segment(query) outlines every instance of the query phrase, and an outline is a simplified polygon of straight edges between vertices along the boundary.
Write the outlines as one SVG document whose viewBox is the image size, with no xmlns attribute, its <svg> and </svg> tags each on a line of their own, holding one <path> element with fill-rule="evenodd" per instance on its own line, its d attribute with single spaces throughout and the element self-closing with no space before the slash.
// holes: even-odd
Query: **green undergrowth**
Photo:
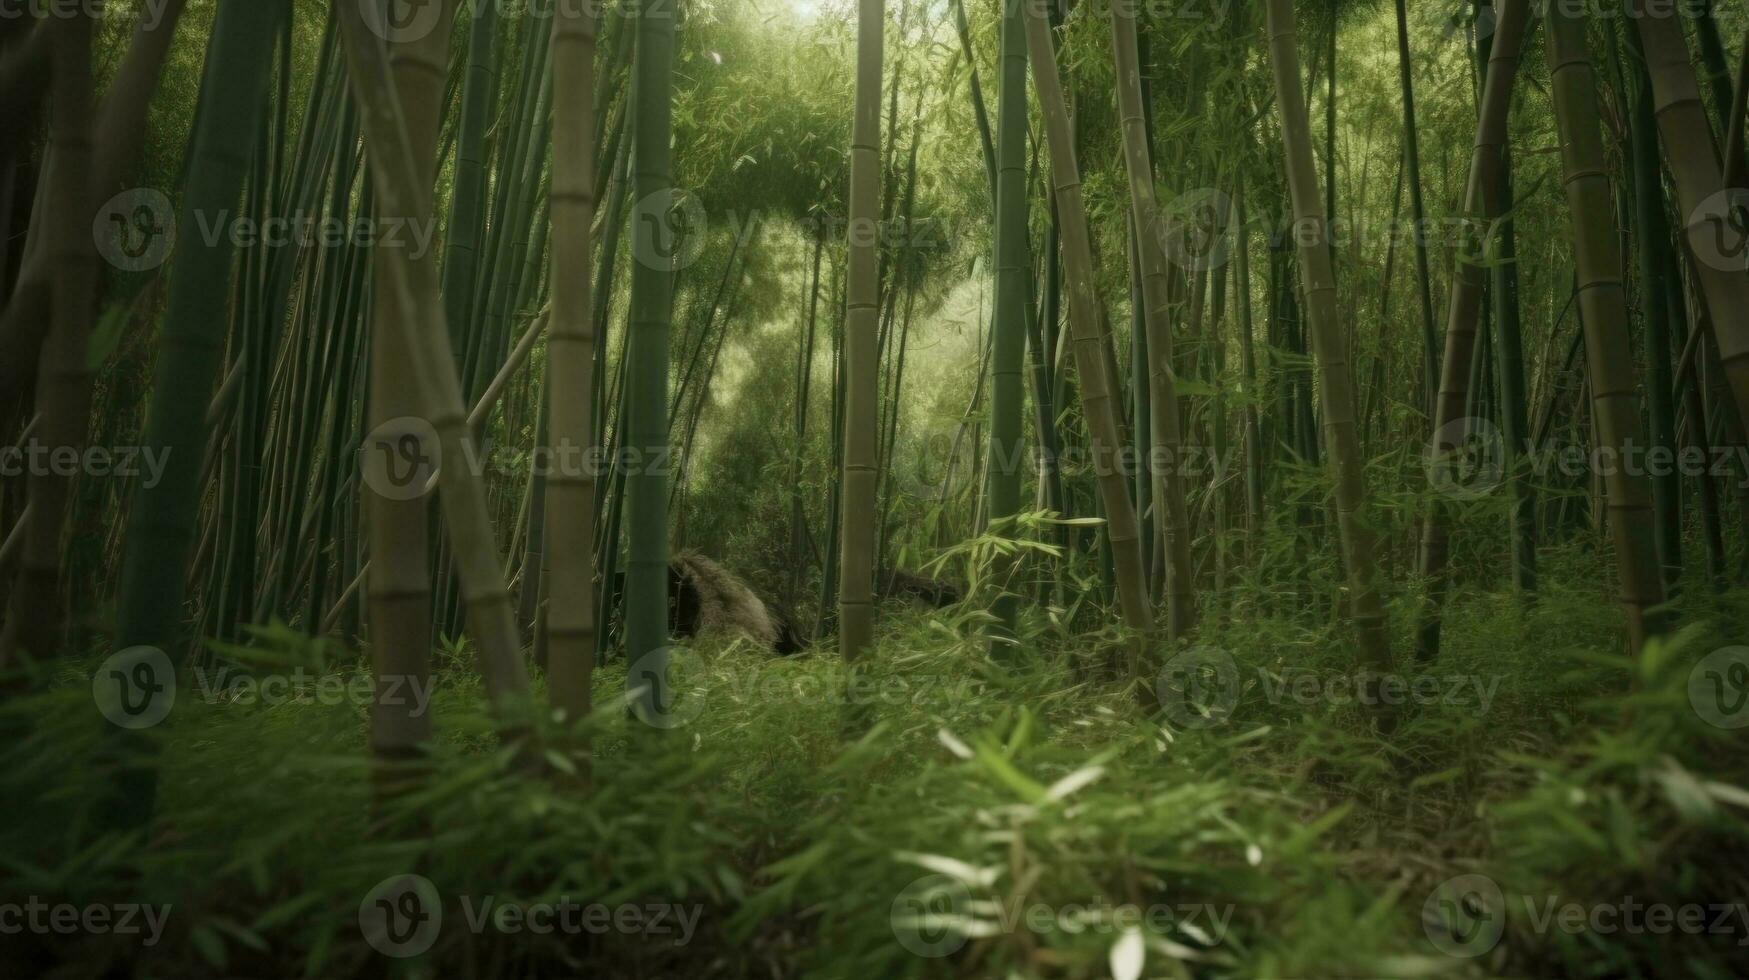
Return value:
<svg viewBox="0 0 1749 980">
<path fill-rule="evenodd" d="M 68 976 L 628 976 L 1021 977 L 1734 976 L 1749 967 L 1749 919 L 1707 915 L 1703 932 L 1628 927 L 1622 906 L 1728 906 L 1749 901 L 1749 770 L 1742 733 L 1703 718 L 1707 655 L 1744 640 L 1749 594 L 1685 598 L 1681 630 L 1633 662 L 1617 653 L 1619 616 L 1597 589 L 1590 559 L 1555 557 L 1534 605 L 1508 594 L 1459 593 L 1448 612 L 1442 658 L 1422 669 L 1409 658 L 1410 598 L 1394 609 L 1405 703 L 1386 711 L 1358 703 L 1352 643 L 1330 616 L 1235 592 L 1231 618 L 1210 617 L 1191 651 L 1200 688 L 1163 675 L 1167 710 L 1151 719 L 1110 671 L 1121 636 L 1077 632 L 1064 614 L 1033 613 L 994 667 L 973 612 L 888 609 L 880 641 L 849 687 L 831 649 L 778 660 L 738 643 L 682 646 L 673 659 L 678 698 L 660 728 L 627 717 L 625 667 L 598 670 L 590 789 L 581 791 L 555 750 L 531 777 L 528 757 L 500 746 L 465 649 L 442 655 L 431 705 L 438 740 L 420 786 L 373 816 L 364 706 L 311 693 L 261 699 L 231 676 L 186 679 L 169 719 L 140 736 L 160 771 L 151 837 L 104 831 L 99 802 L 114 797 L 113 732 L 94 709 L 89 678 L 101 657 L 61 664 L 55 682 L 1 706 L 0 791 L 11 813 L 0 833 L 0 902 L 168 903 L 161 937 L 148 948 L 138 936 L 18 934 L 0 940 L 7 964 Z M 429 879 L 442 906 L 442 925 L 423 954 L 390 960 L 366 942 L 360 914 L 378 884 L 411 873 Z M 566 901 L 669 910 L 665 928 L 545 933 L 476 920 L 483 909 Z M 251 677 L 302 662 L 347 679 L 364 676 L 358 653 L 315 649 L 282 630 L 262 633 Z M 681 942 L 676 918 L 696 916 Z"/>
</svg>

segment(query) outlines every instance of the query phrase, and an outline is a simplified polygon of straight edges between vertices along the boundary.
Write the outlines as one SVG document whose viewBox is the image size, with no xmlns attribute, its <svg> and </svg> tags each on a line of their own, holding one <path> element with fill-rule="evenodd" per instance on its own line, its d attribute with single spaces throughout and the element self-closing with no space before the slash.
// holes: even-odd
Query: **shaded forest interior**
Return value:
<svg viewBox="0 0 1749 980">
<path fill-rule="evenodd" d="M 0 0 L 0 797 L 0 971 L 15 977 L 1697 977 L 1749 976 L 1749 15 L 1718 0 Z"/>
</svg>

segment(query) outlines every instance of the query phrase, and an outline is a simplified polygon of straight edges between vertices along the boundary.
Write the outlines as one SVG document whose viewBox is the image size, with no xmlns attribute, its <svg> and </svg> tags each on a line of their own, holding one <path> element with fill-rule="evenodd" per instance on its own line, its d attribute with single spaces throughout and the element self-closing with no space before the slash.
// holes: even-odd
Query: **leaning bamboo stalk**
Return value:
<svg viewBox="0 0 1749 980">
<path fill-rule="evenodd" d="M 590 711 L 590 687 L 595 655 L 594 547 L 596 478 L 593 434 L 595 333 L 591 287 L 591 233 L 595 209 L 594 92 L 597 23 L 594 14 L 579 4 L 561 3 L 554 15 L 552 64 L 554 97 L 553 152 L 551 187 L 551 331 L 548 350 L 549 437 L 560 458 L 569 462 L 573 451 L 581 452 L 580 466 L 554 466 L 546 476 L 546 544 L 550 573 L 542 578 L 548 600 L 544 619 L 551 704 L 569 722 Z"/>
<path fill-rule="evenodd" d="M 1163 237 L 1168 234 L 1155 193 L 1151 151 L 1147 135 L 1135 12 L 1131 3 L 1114 2 L 1111 7 L 1115 69 L 1126 165 L 1143 282 L 1141 291 L 1145 315 L 1151 445 L 1146 467 L 1152 475 L 1154 500 L 1165 505 L 1161 520 L 1166 528 L 1168 635 L 1173 641 L 1189 635 L 1195 626 L 1196 612 L 1190 544 L 1190 523 L 1182 474 L 1182 426 L 1173 364 L 1169 298 L 1169 271 Z"/>
<path fill-rule="evenodd" d="M 842 506 L 839 605 L 840 652 L 845 661 L 854 662 L 872 646 L 874 617 L 873 589 L 878 449 L 876 442 L 880 298 L 879 239 L 881 143 L 879 111 L 883 74 L 884 0 L 859 0 L 858 40 L 854 121 L 852 134 L 848 236 L 847 312 L 844 329 Z"/>
<path fill-rule="evenodd" d="M 1749 431 L 1749 283 L 1740 257 L 1728 262 L 1719 254 L 1726 234 L 1741 236 L 1727 229 L 1728 212 L 1737 202 L 1727 189 L 1679 20 L 1667 10 L 1654 17 L 1647 12 L 1644 0 L 1632 2 L 1652 83 L 1655 113 L 1684 221 L 1686 235 L 1696 261 L 1692 265 L 1708 307 L 1721 358 L 1744 428 Z"/>
<path fill-rule="evenodd" d="M 1104 506 L 1107 536 L 1114 560 L 1120 605 L 1125 624 L 1137 635 L 1130 662 L 1132 677 L 1141 677 L 1141 651 L 1153 630 L 1153 615 L 1147 588 L 1147 571 L 1138 520 L 1119 461 L 1124 446 L 1113 387 L 1109 334 L 1102 328 L 1090 232 L 1068 111 L 1056 62 L 1055 47 L 1044 11 L 1036 0 L 1012 0 L 1023 3 L 1034 82 L 1043 115 L 1051 161 L 1052 184 L 1061 226 L 1061 249 L 1070 300 L 1070 322 L 1082 409 L 1089 431 L 1094 466 Z"/>
<path fill-rule="evenodd" d="M 1266 12 L 1269 53 L 1275 82 L 1295 225 L 1301 231 L 1299 252 L 1306 317 L 1319 373 L 1326 457 L 1333 478 L 1339 534 L 1347 572 L 1350 611 L 1358 636 L 1360 658 L 1368 669 L 1388 670 L 1392 662 L 1385 608 L 1379 590 L 1375 535 L 1366 516 L 1367 492 L 1355 418 L 1355 397 L 1348 346 L 1337 308 L 1337 293 L 1328 234 L 1328 220 L 1322 208 L 1297 46 L 1297 35 L 1292 0 L 1269 0 Z"/>
<path fill-rule="evenodd" d="M 1487 276 L 1484 262 L 1496 218 L 1500 218 L 1511 102 L 1529 18 L 1526 0 L 1502 0 L 1489 58 L 1462 211 L 1468 226 L 1477 229 L 1476 237 L 1465 241 L 1459 251 L 1450 287 L 1444 349 L 1431 440 L 1427 450 L 1430 459 L 1446 466 L 1453 454 L 1461 452 L 1473 432 L 1475 419 L 1466 416 Z M 1424 519 L 1420 552 L 1420 574 L 1428 580 L 1429 596 L 1420 621 L 1417 656 L 1426 662 L 1438 657 L 1450 538 L 1450 502 L 1435 498 Z"/>
<path fill-rule="evenodd" d="M 1551 5 L 1545 17 L 1546 41 L 1554 104 L 1560 131 L 1563 172 L 1572 231 L 1596 445 L 1620 452 L 1638 436 L 1639 401 L 1632 370 L 1633 363 L 1620 241 L 1615 224 L 1608 165 L 1597 120 L 1601 118 L 1583 17 L 1562 14 L 1560 5 Z M 1626 613 L 1630 648 L 1637 653 L 1657 627 L 1648 612 L 1665 600 L 1655 543 L 1650 493 L 1645 476 L 1631 471 L 1620 456 L 1601 476 L 1607 481 L 1608 518 L 1620 576 L 1620 598 Z"/>
<path fill-rule="evenodd" d="M 536 343 L 546 332 L 551 318 L 550 311 L 543 311 L 523 335 L 475 403 L 469 414 L 468 423 L 470 430 L 478 437 L 483 434 L 483 429 L 508 385 L 516 373 L 527 361 Z"/>
<path fill-rule="evenodd" d="M 468 468 L 467 417 L 451 353 L 433 258 L 396 249 L 385 269 L 405 316 L 386 326 L 404 340 L 424 416 L 438 437 L 441 502 L 468 611 L 468 630 L 476 642 L 487 693 L 507 730 L 513 735 L 524 720 L 529 681 L 520 653 L 520 643 L 488 513 L 484 482 Z M 430 215 L 430 185 L 417 165 L 388 64 L 356 6 L 342 3 L 340 9 L 343 45 L 371 164 L 372 182 L 383 214 Z"/>
</svg>

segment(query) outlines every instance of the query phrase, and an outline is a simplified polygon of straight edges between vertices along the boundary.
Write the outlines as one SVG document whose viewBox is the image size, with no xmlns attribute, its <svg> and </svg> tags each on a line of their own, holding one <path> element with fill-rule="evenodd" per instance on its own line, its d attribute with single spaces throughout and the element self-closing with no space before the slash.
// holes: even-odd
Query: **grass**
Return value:
<svg viewBox="0 0 1749 980">
<path fill-rule="evenodd" d="M 696 644 L 679 657 L 680 725 L 660 732 L 624 716 L 624 668 L 599 670 L 592 792 L 524 774 L 493 738 L 479 683 L 460 650 L 442 656 L 432 704 L 439 738 L 424 786 L 380 816 L 420 822 L 430 836 L 405 842 L 372 832 L 364 705 L 344 696 L 255 697 L 185 685 L 168 721 L 154 729 L 162 782 L 151 844 L 97 832 L 93 810 L 110 774 L 96 760 L 106 735 L 87 681 L 99 658 L 62 664 L 57 682 L 1 705 L 0 789 L 14 813 L 0 832 L 0 902 L 169 904 L 161 937 L 147 948 L 138 935 L 20 933 L 0 939 L 0 962 L 79 976 L 525 976 L 558 972 L 608 976 L 1034 977 L 1733 976 L 1749 971 L 1748 856 L 1749 770 L 1741 731 L 1712 726 L 1692 706 L 1688 682 L 1702 657 L 1741 639 L 1749 593 L 1689 597 L 1682 631 L 1634 663 L 1616 654 L 1618 617 L 1597 589 L 1596 557 L 1553 554 L 1534 606 L 1502 593 L 1460 593 L 1450 606 L 1443 659 L 1420 674 L 1388 735 L 1352 696 L 1351 643 L 1328 614 L 1272 606 L 1263 592 L 1234 586 L 1232 619 L 1211 618 L 1199 637 L 1204 682 L 1176 722 L 1150 723 L 1102 668 L 1116 636 L 1077 631 L 1074 614 L 1033 614 L 1005 670 L 989 664 L 974 612 L 928 615 L 894 607 L 852 697 L 829 651 L 777 660 L 741 644 Z M 433 945 L 423 955 L 389 960 L 367 942 L 360 911 L 380 883 L 411 873 L 429 879 L 443 911 Z M 568 903 L 611 908 L 629 927 L 536 933 L 518 915 Z M 314 663 L 308 643 L 280 630 L 263 635 L 255 660 Z M 325 672 L 362 677 L 358 654 L 328 652 Z M 1682 931 L 1680 916 L 1688 906 L 1716 907 L 1699 934 Z M 1632 906 L 1669 906 L 1670 926 L 1632 918 Z M 1410 595 L 1392 613 L 1407 650 Z"/>
</svg>

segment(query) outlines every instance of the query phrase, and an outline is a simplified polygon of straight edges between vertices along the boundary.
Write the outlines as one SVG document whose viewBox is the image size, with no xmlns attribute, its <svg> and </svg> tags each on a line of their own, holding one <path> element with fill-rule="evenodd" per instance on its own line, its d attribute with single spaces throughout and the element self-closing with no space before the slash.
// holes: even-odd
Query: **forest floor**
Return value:
<svg viewBox="0 0 1749 980">
<path fill-rule="evenodd" d="M 95 831 L 95 804 L 113 786 L 89 678 L 101 658 L 59 664 L 60 682 L 1 705 L 0 792 L 13 812 L 0 832 L 0 900 L 31 925 L 0 939 L 6 975 L 117 976 L 1017 976 L 1068 977 L 1749 976 L 1749 761 L 1738 725 L 1747 726 L 1746 591 L 1688 598 L 1683 630 L 1633 663 L 1617 654 L 1619 616 L 1599 589 L 1596 556 L 1571 554 L 1552 562 L 1535 605 L 1505 594 L 1460 593 L 1451 605 L 1441 660 L 1383 680 L 1402 702 L 1387 733 L 1358 699 L 1351 649 L 1339 624 L 1237 592 L 1191 654 L 1199 684 L 1166 681 L 1166 725 L 1151 722 L 1104 672 L 1106 642 L 1038 617 L 1006 670 L 989 666 L 973 613 L 888 610 L 879 647 L 850 696 L 830 650 L 780 660 L 735 643 L 681 648 L 680 697 L 665 733 L 625 716 L 623 664 L 598 670 L 592 790 L 522 773 L 494 737 L 466 650 L 445 651 L 430 699 L 439 745 L 425 784 L 401 801 L 430 834 L 406 843 L 371 832 L 362 660 L 281 630 L 264 633 L 245 667 L 197 673 L 165 722 L 148 730 L 161 771 L 152 844 Z M 108 909 L 105 925 L 56 919 L 55 906 Z M 1408 599 L 1392 615 L 1407 650 Z M 406 931 L 383 924 L 392 907 L 410 915 Z"/>
</svg>

